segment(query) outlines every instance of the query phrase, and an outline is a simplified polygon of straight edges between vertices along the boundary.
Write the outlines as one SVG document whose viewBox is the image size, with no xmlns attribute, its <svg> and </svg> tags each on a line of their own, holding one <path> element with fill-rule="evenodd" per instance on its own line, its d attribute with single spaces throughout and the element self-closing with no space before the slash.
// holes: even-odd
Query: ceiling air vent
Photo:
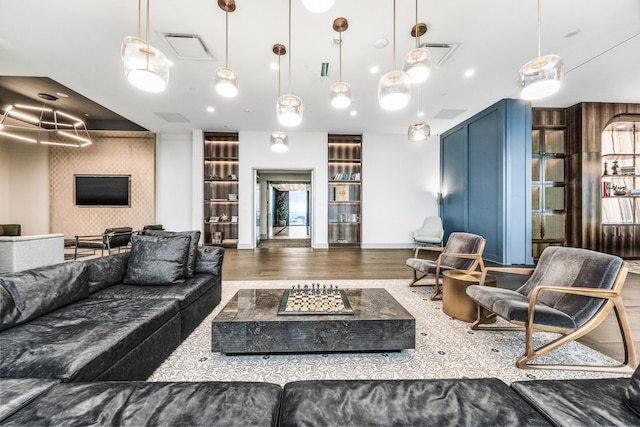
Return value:
<svg viewBox="0 0 640 427">
<path fill-rule="evenodd" d="M 431 63 L 435 69 L 439 69 L 450 57 L 453 53 L 460 45 L 459 43 L 451 43 L 447 44 L 435 43 L 424 43 L 420 46 L 428 49 L 431 55 Z"/>
<path fill-rule="evenodd" d="M 456 118 L 458 116 L 466 111 L 467 110 L 457 109 L 443 109 L 433 116 L 434 119 L 439 119 L 448 120 Z"/>
<path fill-rule="evenodd" d="M 189 123 L 190 121 L 179 113 L 160 113 L 156 112 L 154 114 L 166 121 L 172 123 Z"/>
<path fill-rule="evenodd" d="M 187 60 L 212 60 L 214 59 L 204 43 L 198 35 L 192 34 L 163 33 L 161 35 L 178 59 Z"/>
</svg>

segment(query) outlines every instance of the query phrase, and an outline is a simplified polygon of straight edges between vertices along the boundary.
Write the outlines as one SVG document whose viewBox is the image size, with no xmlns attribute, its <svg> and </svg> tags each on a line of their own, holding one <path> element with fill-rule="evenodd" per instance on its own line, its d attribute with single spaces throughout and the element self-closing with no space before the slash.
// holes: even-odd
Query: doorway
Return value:
<svg viewBox="0 0 640 427">
<path fill-rule="evenodd" d="M 259 212 L 256 212 L 256 218 L 260 221 L 259 229 L 260 237 L 257 241 L 257 248 L 288 247 L 311 247 L 312 227 L 312 198 L 311 171 L 281 170 L 276 171 L 266 170 L 257 171 L 259 178 L 258 183 L 260 190 Z"/>
</svg>

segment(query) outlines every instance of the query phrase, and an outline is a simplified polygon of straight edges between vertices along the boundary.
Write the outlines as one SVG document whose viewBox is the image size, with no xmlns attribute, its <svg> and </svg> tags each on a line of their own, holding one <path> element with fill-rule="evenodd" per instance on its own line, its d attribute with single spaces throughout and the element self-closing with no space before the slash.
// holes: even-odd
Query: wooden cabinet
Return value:
<svg viewBox="0 0 640 427">
<path fill-rule="evenodd" d="M 605 127 L 601 135 L 602 151 L 601 199 L 602 231 L 602 243 L 603 251 L 625 257 L 640 257 L 639 231 L 640 227 L 640 115 L 626 114 L 614 116 Z"/>
<path fill-rule="evenodd" d="M 538 259 L 543 250 L 549 246 L 566 246 L 566 206 L 565 183 L 565 130 L 563 126 L 554 125 L 542 126 L 534 126 L 532 134 L 532 186 L 531 193 L 532 215 L 532 255 L 534 259 Z"/>
<path fill-rule="evenodd" d="M 204 152 L 204 244 L 220 246 L 236 249 L 238 240 L 238 195 L 239 183 L 238 179 L 239 169 L 239 142 L 237 133 L 205 133 Z"/>
<path fill-rule="evenodd" d="M 340 247 L 344 246 L 359 247 L 361 243 L 361 191 L 362 139 L 361 135 L 329 135 L 328 148 L 328 239 L 329 247 Z"/>
</svg>

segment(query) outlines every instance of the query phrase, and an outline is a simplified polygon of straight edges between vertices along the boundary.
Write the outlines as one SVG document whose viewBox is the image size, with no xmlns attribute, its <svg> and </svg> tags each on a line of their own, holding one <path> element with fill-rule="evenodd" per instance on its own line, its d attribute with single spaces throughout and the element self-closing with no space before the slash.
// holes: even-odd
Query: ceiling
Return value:
<svg viewBox="0 0 640 427">
<path fill-rule="evenodd" d="M 213 88 L 213 72 L 225 62 L 225 14 L 214 0 L 151 1 L 150 41 L 173 61 L 168 90 L 158 94 L 143 92 L 130 85 L 124 76 L 120 52 L 121 38 L 137 35 L 137 2 L 133 0 L 0 0 L 0 76 L 43 77 L 63 86 L 73 95 L 64 101 L 73 114 L 85 115 L 115 114 L 102 120 L 120 120 L 123 127 L 129 121 L 156 133 L 176 133 L 200 129 L 207 131 L 272 131 L 278 129 L 275 107 L 278 91 L 278 72 L 269 68 L 278 58 L 271 50 L 274 43 L 284 43 L 289 51 L 282 59 L 282 93 L 289 91 L 288 62 L 291 58 L 291 92 L 301 98 L 305 107 L 302 125 L 288 130 L 339 133 L 405 133 L 409 124 L 414 123 L 419 107 L 434 133 L 441 133 L 502 98 L 517 98 L 516 78 L 519 67 L 537 55 L 537 5 L 535 0 L 419 0 L 419 22 L 425 22 L 429 29 L 420 42 L 455 46 L 443 63 L 435 66 L 428 81 L 414 86 L 411 103 L 403 110 L 392 112 L 381 110 L 377 101 L 377 84 L 381 75 L 393 69 L 393 0 L 337 0 L 331 10 L 319 15 L 306 10 L 300 0 L 292 0 L 291 47 L 288 41 L 288 0 L 236 0 L 237 10 L 229 15 L 229 66 L 239 74 L 240 92 L 236 98 L 221 98 Z M 640 102 L 640 0 L 543 0 L 542 5 L 542 54 L 558 53 L 565 63 L 565 82 L 560 92 L 544 100 L 532 103 L 536 107 L 567 107 L 582 101 L 619 102 Z M 334 18 L 347 17 L 350 26 L 343 34 L 343 80 L 351 84 L 354 101 L 350 109 L 336 110 L 330 106 L 328 95 L 331 84 L 338 80 L 339 61 L 338 34 L 331 28 Z M 416 21 L 414 0 L 397 1 L 396 63 L 416 44 L 409 31 Z M 196 34 L 213 56 L 208 60 L 180 59 L 170 48 L 162 34 Z M 10 103 L 7 89 L 37 100 L 37 93 L 28 81 L 2 78 L 0 82 L 0 104 Z M 328 77 L 320 76 L 322 62 L 330 63 Z M 376 47 L 376 41 L 387 38 L 387 47 Z M 102 108 L 89 105 L 83 98 L 96 102 Z M 370 73 L 371 66 L 379 66 L 378 74 Z M 473 76 L 465 77 L 466 70 L 476 70 Z"/>
</svg>

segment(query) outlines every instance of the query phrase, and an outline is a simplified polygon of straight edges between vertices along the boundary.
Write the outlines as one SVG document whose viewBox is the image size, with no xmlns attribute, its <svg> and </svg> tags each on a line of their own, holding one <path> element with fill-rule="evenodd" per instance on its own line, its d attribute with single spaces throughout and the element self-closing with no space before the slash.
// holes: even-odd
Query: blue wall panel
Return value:
<svg viewBox="0 0 640 427">
<path fill-rule="evenodd" d="M 498 102 L 441 135 L 441 189 L 444 196 L 440 213 L 445 227 L 445 239 L 452 231 L 465 231 L 481 235 L 487 240 L 483 258 L 502 264 L 532 264 L 531 243 L 531 105 L 519 100 L 505 99 Z"/>
</svg>

